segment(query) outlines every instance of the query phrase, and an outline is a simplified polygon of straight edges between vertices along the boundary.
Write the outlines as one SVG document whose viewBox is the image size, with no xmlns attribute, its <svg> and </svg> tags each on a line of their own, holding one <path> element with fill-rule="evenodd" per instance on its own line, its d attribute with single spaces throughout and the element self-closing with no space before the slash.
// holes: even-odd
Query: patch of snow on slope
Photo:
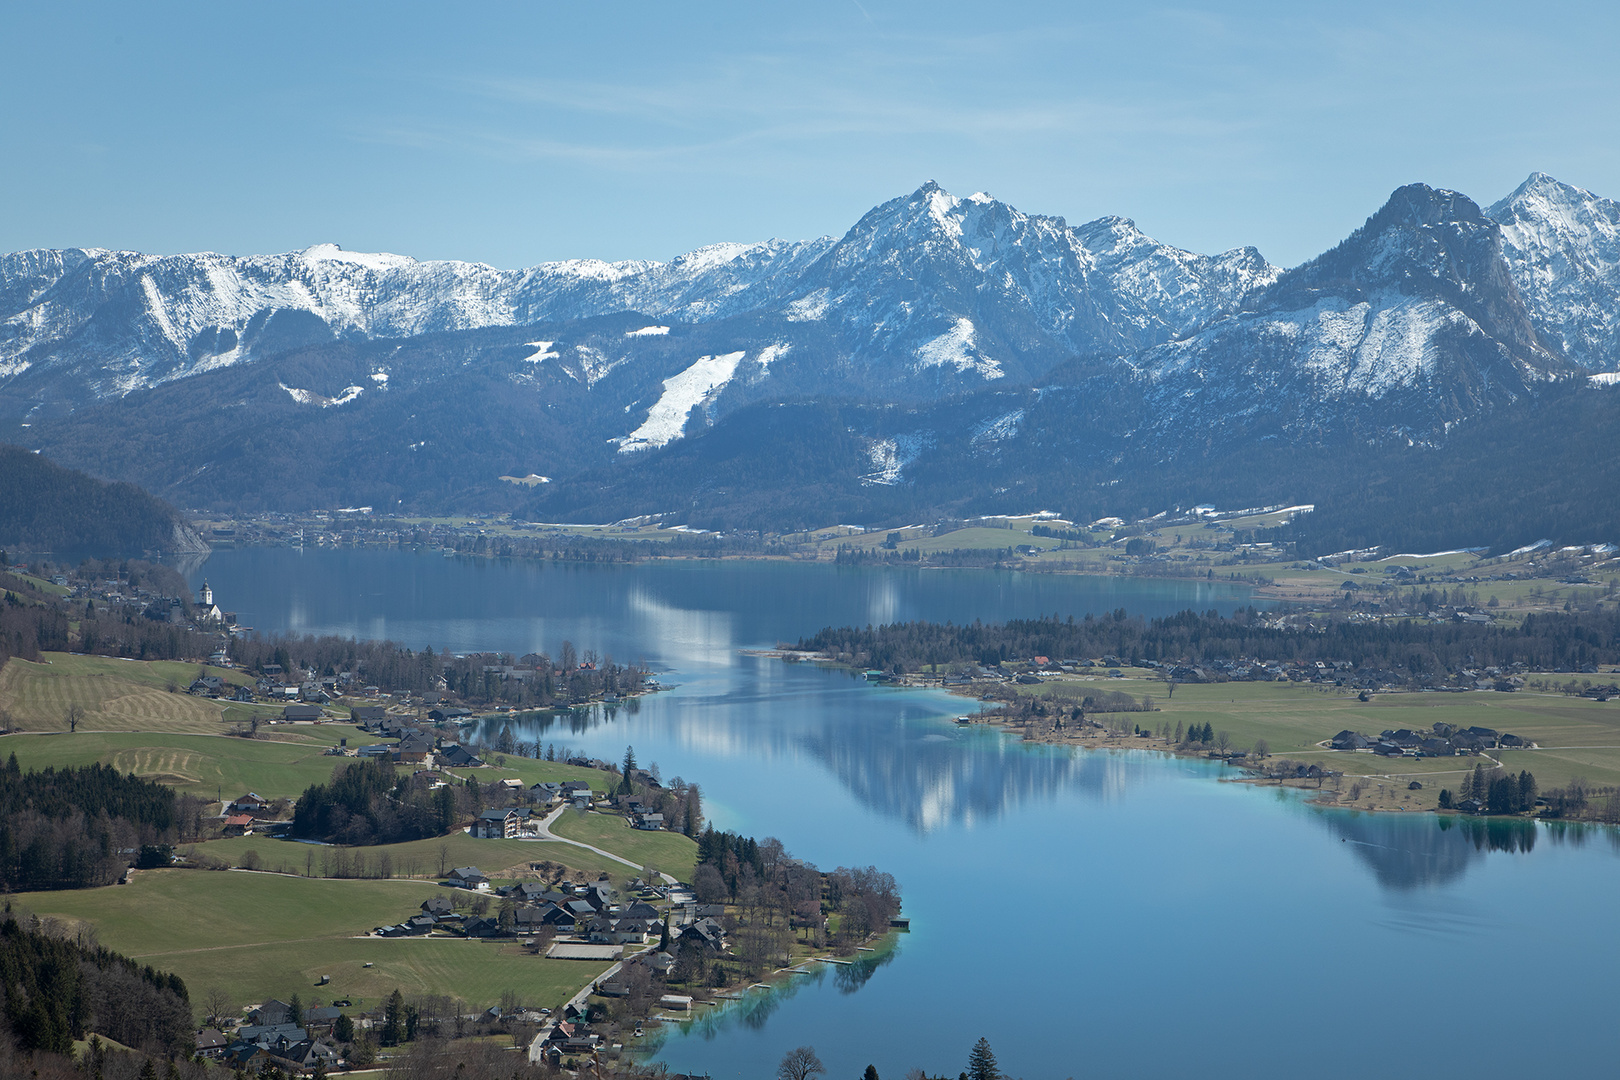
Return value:
<svg viewBox="0 0 1620 1080">
<path fill-rule="evenodd" d="M 939 188 L 928 194 L 928 212 L 944 233 L 954 239 L 960 240 L 963 232 L 961 222 L 954 213 L 960 205 L 960 200 Z"/>
<path fill-rule="evenodd" d="M 305 250 L 302 255 L 307 262 L 332 262 L 356 265 L 376 272 L 380 272 L 410 267 L 417 265 L 415 259 L 390 253 L 370 253 L 346 251 L 336 244 L 325 243 L 315 245 Z"/>
<path fill-rule="evenodd" d="M 662 325 L 653 325 L 626 332 L 626 337 L 636 337 L 659 336 L 667 335 L 670 331 L 670 327 Z"/>
<path fill-rule="evenodd" d="M 1025 415 L 1025 410 L 1017 409 L 991 419 L 979 425 L 971 439 L 971 445 L 979 449 L 984 449 L 997 442 L 1003 441 L 1015 436 Z"/>
<path fill-rule="evenodd" d="M 704 356 L 683 371 L 663 381 L 664 390 L 658 401 L 649 410 L 647 419 L 635 430 L 617 440 L 620 453 L 663 446 L 680 437 L 693 408 L 711 398 L 729 382 L 744 354 L 743 350 L 718 356 Z"/>
<path fill-rule="evenodd" d="M 830 307 L 830 289 L 820 288 L 790 303 L 785 310 L 786 317 L 791 321 L 819 321 L 825 317 Z"/>
<path fill-rule="evenodd" d="M 560 354 L 552 349 L 555 341 L 535 341 L 533 342 L 525 343 L 525 347 L 533 348 L 537 351 L 529 356 L 524 358 L 523 363 L 538 363 L 548 359 L 558 359 Z"/>
<path fill-rule="evenodd" d="M 322 408 L 327 408 L 344 405 L 358 399 L 364 391 L 362 386 L 348 386 L 338 397 L 329 398 L 308 390 L 290 387 L 283 383 L 278 383 L 297 405 L 315 405 Z"/>
<path fill-rule="evenodd" d="M 1604 387 L 1620 384 L 1620 372 L 1608 372 L 1595 374 L 1589 376 L 1589 384 L 1594 387 Z"/>
<path fill-rule="evenodd" d="M 375 372 L 370 375 L 371 380 L 381 385 L 386 385 L 390 376 L 385 372 Z"/>
<path fill-rule="evenodd" d="M 166 304 L 151 274 L 142 274 L 141 285 L 146 299 L 149 312 L 163 334 L 176 348 L 183 351 L 186 343 L 169 317 Z"/>
<path fill-rule="evenodd" d="M 903 482 L 903 469 L 913 462 L 925 450 L 935 445 L 933 437 L 926 434 L 906 434 L 892 438 L 876 439 L 867 447 L 867 455 L 875 471 L 861 477 L 862 484 L 890 486 Z"/>
<path fill-rule="evenodd" d="M 767 371 L 772 363 L 788 353 L 792 347 L 790 343 L 774 343 L 759 351 L 757 360 L 763 372 Z"/>
<path fill-rule="evenodd" d="M 958 373 L 973 371 L 987 380 L 999 378 L 1004 374 L 997 361 L 979 354 L 976 348 L 976 331 L 972 320 L 959 316 L 951 329 L 921 346 L 915 352 L 920 368 L 951 365 Z"/>
</svg>

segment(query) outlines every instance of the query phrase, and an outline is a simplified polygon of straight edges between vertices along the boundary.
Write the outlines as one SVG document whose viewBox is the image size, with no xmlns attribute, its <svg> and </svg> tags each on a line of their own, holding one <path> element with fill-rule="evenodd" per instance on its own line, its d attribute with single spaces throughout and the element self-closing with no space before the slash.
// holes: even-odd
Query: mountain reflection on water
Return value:
<svg viewBox="0 0 1620 1080">
<path fill-rule="evenodd" d="M 1348 1080 L 1366 1073 L 1367 1054 L 1323 1052 L 1348 1023 L 1374 1032 L 1377 1059 L 1413 1073 L 1493 1076 L 1613 1070 L 1612 957 L 1620 952 L 1620 926 L 1610 910 L 1620 882 L 1615 830 L 1429 815 L 1367 815 L 1308 806 L 1308 792 L 1221 782 L 1224 766 L 1141 751 L 1092 751 L 1026 744 L 991 727 L 950 722 L 974 704 L 936 691 L 876 687 L 841 672 L 744 653 L 832 625 L 893 619 L 990 620 L 1124 608 L 1150 615 L 1247 603 L 1247 594 L 1179 584 L 983 572 L 841 571 L 786 563 L 567 567 L 425 557 L 412 552 L 249 549 L 216 553 L 201 570 L 230 607 L 260 629 L 379 636 L 458 650 L 556 651 L 561 642 L 653 665 L 669 690 L 613 706 L 511 718 L 515 736 L 616 762 L 630 744 L 641 763 L 700 784 L 715 827 L 780 838 L 792 853 L 823 867 L 876 865 L 899 879 L 911 928 L 898 952 L 864 965 L 816 969 L 667 1031 L 655 1059 L 671 1071 L 730 1078 L 772 1076 L 786 1048 L 812 1044 L 833 1077 L 858 1077 L 869 1062 L 883 1075 L 956 1075 L 974 1039 L 986 1034 L 1009 1076 L 1234 1077 L 1313 1075 Z M 1436 1036 L 1421 989 L 1415 1006 L 1390 991 L 1436 973 L 1455 992 L 1486 968 L 1512 972 L 1515 987 L 1559 986 L 1559 1004 L 1514 1022 L 1511 1037 Z M 492 741 L 509 720 L 496 717 L 477 729 Z"/>
<path fill-rule="evenodd" d="M 765 761 L 808 755 L 829 772 L 866 808 L 925 834 L 953 824 L 969 827 L 1001 818 L 1012 807 L 1050 802 L 1061 793 L 1079 792 L 1102 798 L 1121 793 L 1133 775 L 1152 767 L 1142 751 L 1076 752 L 1072 748 L 1025 745 L 983 726 L 945 726 L 939 709 L 905 702 L 904 692 L 876 691 L 862 683 L 856 692 L 889 715 L 867 718 L 850 709 L 777 710 L 766 723 L 763 708 L 729 708 L 710 702 L 689 722 L 702 728 L 688 732 L 692 740 Z M 607 736 L 648 711 L 682 711 L 678 704 L 653 698 L 617 706 L 599 706 L 556 713 L 528 713 L 486 718 L 475 729 L 486 744 L 493 744 L 508 724 L 519 741 L 578 747 L 582 742 L 609 760 L 615 756 L 599 746 Z M 650 745 L 628 730 L 624 733 L 646 761 Z M 681 721 L 671 716 L 661 726 L 664 731 L 680 736 Z"/>
</svg>

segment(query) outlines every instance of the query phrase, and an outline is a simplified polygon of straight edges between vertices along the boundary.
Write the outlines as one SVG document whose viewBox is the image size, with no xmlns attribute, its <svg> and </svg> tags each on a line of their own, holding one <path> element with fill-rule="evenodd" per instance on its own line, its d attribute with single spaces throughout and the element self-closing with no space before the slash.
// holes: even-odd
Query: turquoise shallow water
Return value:
<svg viewBox="0 0 1620 1080">
<path fill-rule="evenodd" d="M 856 1077 L 869 1061 L 891 1079 L 916 1066 L 954 1076 L 976 1037 L 988 1036 L 1006 1072 L 1018 1077 L 1361 1076 L 1373 1069 L 1507 1077 L 1563 1070 L 1609 1074 L 1620 1046 L 1611 1017 L 1620 873 L 1613 833 L 1321 812 L 1288 792 L 1219 782 L 1219 767 L 1142 752 L 1093 752 L 1025 745 L 998 732 L 951 725 L 964 702 L 936 692 L 876 688 L 842 673 L 740 654 L 832 624 L 1128 610 L 1150 614 L 1246 604 L 1247 593 L 1219 586 L 970 572 L 849 571 L 781 563 L 693 563 L 607 567 L 462 561 L 411 552 L 250 550 L 217 552 L 201 570 L 228 606 L 258 628 L 389 636 L 415 646 L 555 651 L 561 641 L 655 664 L 674 689 L 627 706 L 530 721 L 527 734 L 612 758 L 632 743 L 640 760 L 701 783 L 717 825 L 781 839 L 793 853 L 824 866 L 875 864 L 900 879 L 913 929 L 889 962 L 805 978 L 790 992 L 759 996 L 667 1040 L 659 1056 L 672 1070 L 768 1078 L 786 1048 L 814 1044 L 833 1077 Z"/>
</svg>

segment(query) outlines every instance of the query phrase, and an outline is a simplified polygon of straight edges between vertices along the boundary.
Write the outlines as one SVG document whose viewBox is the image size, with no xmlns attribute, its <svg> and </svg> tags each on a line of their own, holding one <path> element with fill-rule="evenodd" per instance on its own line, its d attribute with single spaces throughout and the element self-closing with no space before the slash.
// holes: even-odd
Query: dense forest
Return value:
<svg viewBox="0 0 1620 1080">
<path fill-rule="evenodd" d="M 192 1011 L 186 986 L 178 976 L 159 972 L 86 940 L 73 940 L 44 933 L 37 919 L 13 910 L 9 902 L 0 918 L 0 983 L 4 983 L 4 1023 L 19 1050 L 72 1054 L 74 1041 L 92 1031 L 125 1045 L 168 1056 L 189 1056 L 192 1051 Z"/>
<path fill-rule="evenodd" d="M 1055 660 L 1112 657 L 1131 664 L 1147 661 L 1199 664 L 1241 658 L 1269 662 L 1351 661 L 1355 666 L 1416 674 L 1475 667 L 1523 665 L 1544 671 L 1620 662 L 1620 612 L 1584 612 L 1529 615 L 1517 626 L 1415 620 L 1377 621 L 1332 620 L 1315 627 L 1294 627 L 1251 608 L 1227 616 L 1189 611 L 1152 620 L 1129 616 L 1123 608 L 1102 616 L 1015 620 L 1002 624 L 900 623 L 874 627 L 828 628 L 798 642 L 797 648 L 824 653 L 840 661 L 897 673 L 916 672 L 926 666 L 971 663 L 993 666 L 1011 660 L 1045 656 Z"/>
<path fill-rule="evenodd" d="M 293 836 L 356 845 L 395 843 L 441 835 L 451 830 L 458 818 L 457 791 L 449 785 L 430 791 L 426 782 L 410 775 L 397 775 L 390 762 L 356 761 L 337 765 L 328 784 L 309 786 L 294 804 Z"/>
<path fill-rule="evenodd" d="M 193 796 L 179 796 L 170 788 L 98 763 L 80 767 L 21 772 L 14 754 L 0 771 L 0 887 L 10 891 L 101 886 L 117 880 L 132 860 L 127 853 L 138 850 L 158 859 L 175 840 L 195 838 L 199 827 L 200 802 Z"/>
<path fill-rule="evenodd" d="M 174 508 L 130 483 L 106 483 L 57 464 L 24 448 L 0 444 L 0 544 L 37 551 L 81 552 L 108 555 L 134 553 L 150 550 L 181 551 L 204 550 L 206 546 Z"/>
</svg>

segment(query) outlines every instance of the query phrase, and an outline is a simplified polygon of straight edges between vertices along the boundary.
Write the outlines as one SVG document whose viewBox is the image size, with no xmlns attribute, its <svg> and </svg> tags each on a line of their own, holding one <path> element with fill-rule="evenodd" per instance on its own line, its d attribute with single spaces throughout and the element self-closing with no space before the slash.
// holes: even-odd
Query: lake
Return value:
<svg viewBox="0 0 1620 1080">
<path fill-rule="evenodd" d="M 1614 830 L 1352 814 L 1308 808 L 1294 792 L 1220 782 L 1222 767 L 1153 754 L 1026 745 L 999 732 L 950 723 L 971 703 L 936 692 L 876 687 L 841 672 L 743 654 L 834 625 L 915 619 L 968 620 L 1126 610 L 1149 615 L 1247 605 L 1249 592 L 1233 584 L 752 562 L 670 562 L 617 566 L 455 559 L 415 551 L 266 548 L 218 551 L 191 577 L 210 581 L 222 605 L 259 630 L 389 637 L 412 646 L 556 653 L 563 639 L 623 660 L 645 659 L 672 690 L 623 705 L 531 720 L 519 734 L 614 760 L 631 744 L 641 762 L 701 784 L 715 826 L 780 839 L 792 853 L 824 867 L 874 864 L 899 879 L 912 928 L 886 963 L 803 976 L 787 991 L 758 995 L 668 1039 L 657 1057 L 674 1071 L 763 1079 L 790 1047 L 813 1044 L 834 1078 L 854 1078 L 870 1063 L 892 1080 L 914 1067 L 955 1076 L 979 1035 L 988 1037 L 1006 1074 L 1020 1077 L 1361 1076 L 1373 1069 L 1497 1076 L 1609 1070 L 1620 1047 L 1607 998 L 1620 930 L 1610 911 L 1620 878 Z"/>
</svg>

